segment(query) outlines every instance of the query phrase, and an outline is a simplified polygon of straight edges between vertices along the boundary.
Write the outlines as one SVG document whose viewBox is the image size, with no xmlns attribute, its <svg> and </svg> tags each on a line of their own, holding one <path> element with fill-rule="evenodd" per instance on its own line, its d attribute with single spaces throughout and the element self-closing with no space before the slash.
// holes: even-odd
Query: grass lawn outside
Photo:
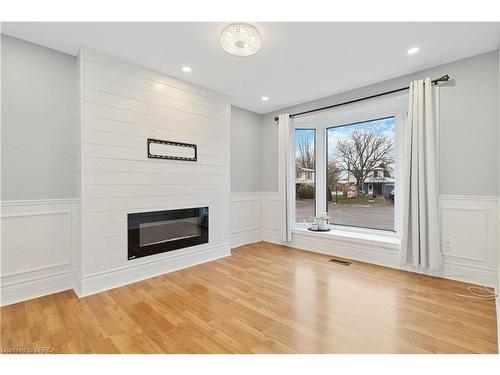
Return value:
<svg viewBox="0 0 500 375">
<path fill-rule="evenodd" d="M 332 200 L 329 201 L 329 204 L 356 204 L 369 205 L 378 204 L 389 205 L 393 205 L 393 201 L 389 199 L 382 196 L 378 196 L 375 198 L 367 196 L 362 197 L 350 198 L 343 196 L 332 196 Z"/>
</svg>

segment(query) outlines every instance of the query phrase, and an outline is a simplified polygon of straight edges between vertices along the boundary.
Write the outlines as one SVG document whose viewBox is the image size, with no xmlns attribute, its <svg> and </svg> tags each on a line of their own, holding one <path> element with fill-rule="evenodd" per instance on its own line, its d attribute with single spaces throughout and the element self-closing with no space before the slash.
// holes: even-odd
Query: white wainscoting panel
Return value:
<svg viewBox="0 0 500 375">
<path fill-rule="evenodd" d="M 82 105 L 81 160 L 81 271 L 76 287 L 78 295 L 86 295 L 230 254 L 230 228 L 229 221 L 231 204 L 230 187 L 230 101 L 226 96 L 124 61 L 84 49 L 80 52 Z M 132 213 L 209 206 L 209 243 L 175 251 L 129 261 L 127 255 L 127 214 Z M 198 158 L 197 162 L 147 158 L 147 138 L 197 144 Z"/>
<path fill-rule="evenodd" d="M 1 306 L 73 288 L 74 274 L 73 262 L 77 249 L 77 239 L 74 235 L 77 231 L 79 199 L 52 199 L 54 200 L 2 201 L 1 229 Z"/>
<path fill-rule="evenodd" d="M 262 241 L 261 224 L 261 208 L 262 194 L 259 192 L 233 192 L 231 195 L 231 247 L 233 248 L 247 244 Z"/>
<path fill-rule="evenodd" d="M 497 278 L 498 250 L 498 205 L 496 197 L 450 196 L 442 194 L 440 202 L 442 248 L 445 267 L 443 274 L 451 278 L 458 278 L 480 284 L 496 287 Z"/>
<path fill-rule="evenodd" d="M 262 192 L 262 210 L 261 217 L 262 239 L 265 241 L 276 243 L 280 243 L 279 226 L 279 197 L 277 192 Z"/>
</svg>

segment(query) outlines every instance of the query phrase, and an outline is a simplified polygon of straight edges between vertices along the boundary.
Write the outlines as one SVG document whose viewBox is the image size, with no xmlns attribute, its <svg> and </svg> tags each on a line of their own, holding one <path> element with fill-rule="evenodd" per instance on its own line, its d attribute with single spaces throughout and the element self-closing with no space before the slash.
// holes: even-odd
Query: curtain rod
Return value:
<svg viewBox="0 0 500 375">
<path fill-rule="evenodd" d="M 290 117 L 293 117 L 315 112 L 333 108 L 371 99 L 382 96 L 391 94 L 409 89 L 409 86 L 401 88 L 369 96 L 356 99 L 349 101 L 328 106 L 314 109 L 302 112 L 291 114 Z M 436 85 L 442 82 L 447 82 L 450 78 L 448 74 L 431 81 L 432 85 Z M 278 122 L 278 117 L 275 117 L 274 120 Z"/>
</svg>

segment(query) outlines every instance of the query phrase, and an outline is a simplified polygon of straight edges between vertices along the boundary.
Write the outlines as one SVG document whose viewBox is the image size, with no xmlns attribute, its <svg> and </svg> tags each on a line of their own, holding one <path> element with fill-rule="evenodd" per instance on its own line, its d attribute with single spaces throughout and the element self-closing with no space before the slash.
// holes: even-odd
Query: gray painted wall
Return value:
<svg viewBox="0 0 500 375">
<path fill-rule="evenodd" d="M 232 112 L 231 192 L 277 191 L 277 142 L 278 134 L 273 119 L 278 113 L 302 111 L 352 99 L 407 85 L 410 80 L 427 76 L 434 78 L 447 73 L 454 79 L 441 89 L 441 105 L 440 184 L 441 194 L 495 196 L 499 194 L 499 87 L 499 63 L 498 50 L 420 72 L 289 108 L 263 116 L 235 107 Z M 7 36 L 2 35 L 2 82 L 1 86 L 2 102 L 2 200 L 66 198 L 77 196 L 77 147 L 79 127 L 77 93 L 77 63 L 75 57 Z"/>
<path fill-rule="evenodd" d="M 76 197 L 77 141 L 77 133 L 79 129 L 77 89 L 77 63 L 75 57 L 4 35 L 1 38 L 1 103 L 2 109 L 1 120 L 2 124 L 1 151 L 1 200 L 20 200 L 66 198 Z"/>
<path fill-rule="evenodd" d="M 79 124 L 78 111 L 78 90 L 77 73 L 78 69 L 76 57 L 65 54 L 2 34 L 2 71 L 1 75 L 2 115 L 2 179 L 1 200 L 8 200 L 69 198 L 77 196 L 78 179 L 75 173 L 77 166 Z M 231 160 L 231 190 L 235 192 L 261 191 L 261 117 L 257 114 L 232 106 L 232 144 L 238 146 L 232 147 Z"/>
<path fill-rule="evenodd" d="M 292 113 L 325 106 L 401 87 L 407 86 L 411 80 L 428 76 L 432 78 L 436 78 L 448 73 L 452 80 L 440 89 L 440 193 L 448 195 L 497 196 L 499 192 L 499 158 L 498 154 L 499 144 L 499 54 L 498 50 L 416 73 L 289 108 L 262 116 L 262 135 L 261 139 L 262 159 L 262 191 L 278 191 L 277 169 L 278 155 L 277 151 L 278 131 L 273 119 L 278 113 Z"/>
<path fill-rule="evenodd" d="M 255 113 L 233 106 L 231 110 L 231 192 L 254 192 L 261 191 L 261 116 Z"/>
</svg>

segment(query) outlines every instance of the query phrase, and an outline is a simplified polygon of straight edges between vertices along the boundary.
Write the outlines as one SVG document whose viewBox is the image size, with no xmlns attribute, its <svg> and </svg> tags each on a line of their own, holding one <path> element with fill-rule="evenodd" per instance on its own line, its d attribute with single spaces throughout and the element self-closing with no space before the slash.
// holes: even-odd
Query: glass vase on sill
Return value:
<svg viewBox="0 0 500 375">
<path fill-rule="evenodd" d="M 317 217 L 318 229 L 322 231 L 325 231 L 329 229 L 329 225 L 328 220 L 329 220 L 329 216 L 327 212 L 323 212 Z"/>
</svg>

